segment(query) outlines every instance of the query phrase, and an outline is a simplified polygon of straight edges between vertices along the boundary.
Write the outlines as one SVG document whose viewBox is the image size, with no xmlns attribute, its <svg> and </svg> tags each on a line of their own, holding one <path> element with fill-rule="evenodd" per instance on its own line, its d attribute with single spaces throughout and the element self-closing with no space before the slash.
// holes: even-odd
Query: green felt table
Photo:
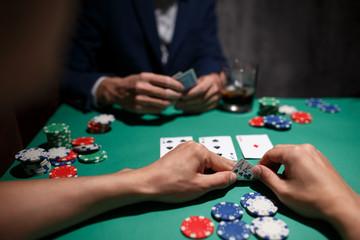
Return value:
<svg viewBox="0 0 360 240">
<path fill-rule="evenodd" d="M 294 144 L 311 143 L 327 157 L 347 182 L 356 192 L 360 194 L 359 174 L 360 170 L 360 99 L 354 98 L 328 98 L 324 101 L 334 104 L 338 104 L 341 108 L 341 112 L 334 114 L 324 113 L 318 109 L 309 107 L 305 105 L 304 99 L 280 99 L 281 103 L 295 106 L 300 110 L 313 114 L 313 122 L 309 124 L 293 124 L 291 131 L 279 131 L 263 128 L 255 128 L 248 125 L 248 120 L 256 115 L 258 108 L 256 103 L 251 113 L 237 114 L 214 110 L 198 115 L 186 116 L 170 108 L 161 116 L 155 116 L 147 115 L 137 118 L 120 110 L 116 111 L 118 118 L 112 125 L 112 130 L 104 134 L 90 134 L 86 133 L 87 122 L 98 112 L 83 113 L 67 105 L 62 105 L 50 119 L 48 123 L 57 122 L 69 123 L 73 138 L 84 136 L 94 136 L 97 143 L 101 144 L 108 153 L 108 160 L 97 164 L 82 164 L 78 162 L 74 164 L 78 169 L 79 177 L 111 173 L 126 168 L 139 168 L 147 165 L 155 161 L 160 157 L 160 137 L 192 136 L 196 142 L 200 136 L 218 136 L 227 135 L 232 137 L 238 158 L 243 157 L 235 136 L 242 134 L 267 134 L 274 145 L 279 144 Z M 258 191 L 272 196 L 271 192 L 260 183 L 237 182 L 229 188 L 212 192 L 194 201 L 181 204 L 169 204 L 148 202 L 121 208 L 94 218 L 52 236 L 59 239 L 185 239 L 180 230 L 181 223 L 187 217 L 195 215 L 202 215 L 212 219 L 210 210 L 213 205 L 222 201 L 239 202 L 242 195 L 252 191 Z M 283 205 L 279 204 L 279 212 L 275 215 L 288 224 L 290 231 L 289 239 L 324 239 L 336 237 L 334 232 L 326 223 L 316 220 L 305 219 L 293 213 Z M 18 163 L 14 164 L 0 180 L 19 180 L 15 170 Z M 41 132 L 30 143 L 29 148 L 46 143 L 46 135 Z M 242 220 L 250 224 L 254 218 L 245 212 Z M 208 239 L 219 239 L 215 231 Z M 252 164 L 256 164 L 258 160 L 249 160 Z M 47 175 L 35 178 L 48 178 Z M 213 219 L 216 228 L 218 223 Z M 256 239 L 253 235 L 249 239 Z"/>
</svg>

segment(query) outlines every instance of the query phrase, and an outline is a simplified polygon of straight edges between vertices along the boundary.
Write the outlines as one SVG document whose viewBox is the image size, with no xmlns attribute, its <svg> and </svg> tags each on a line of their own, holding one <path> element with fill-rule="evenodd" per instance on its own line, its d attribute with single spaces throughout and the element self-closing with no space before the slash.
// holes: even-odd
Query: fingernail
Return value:
<svg viewBox="0 0 360 240">
<path fill-rule="evenodd" d="M 260 166 L 254 166 L 252 169 L 252 170 L 254 174 L 257 178 L 260 178 L 262 173 L 262 170 Z"/>
<path fill-rule="evenodd" d="M 230 179 L 231 183 L 235 182 L 237 179 L 237 178 L 236 174 L 232 172 L 230 175 Z"/>
</svg>

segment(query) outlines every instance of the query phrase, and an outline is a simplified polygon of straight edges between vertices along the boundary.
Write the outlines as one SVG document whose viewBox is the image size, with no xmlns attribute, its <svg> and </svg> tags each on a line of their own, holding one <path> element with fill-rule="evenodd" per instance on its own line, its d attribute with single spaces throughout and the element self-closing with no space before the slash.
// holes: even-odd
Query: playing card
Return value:
<svg viewBox="0 0 360 240">
<path fill-rule="evenodd" d="M 183 75 L 184 74 L 180 71 L 181 72 L 178 72 L 171 77 L 177 79 L 179 78 L 179 77 Z"/>
<path fill-rule="evenodd" d="M 254 175 L 252 171 L 253 165 L 251 164 L 247 161 L 243 159 L 240 159 L 236 164 L 232 170 L 237 176 L 237 180 L 244 180 L 249 181 L 254 180 Z"/>
<path fill-rule="evenodd" d="M 175 78 L 181 82 L 184 86 L 184 92 L 188 91 L 190 89 L 196 85 L 197 83 L 197 77 L 193 69 L 192 68 L 183 73 L 180 72 L 180 73 L 175 74 Z"/>
<path fill-rule="evenodd" d="M 258 159 L 262 158 L 265 153 L 272 148 L 273 148 L 273 146 L 267 134 L 262 134 L 260 135 L 237 135 L 236 138 L 243 154 L 244 158 L 257 159 Z"/>
<path fill-rule="evenodd" d="M 219 155 L 229 159 L 235 161 L 237 160 L 237 156 L 234 147 L 232 140 L 230 136 L 214 136 L 210 137 L 201 137 L 199 138 L 199 142 L 205 146 L 209 150 Z"/>
<path fill-rule="evenodd" d="M 182 143 L 190 140 L 194 140 L 192 136 L 186 136 L 184 137 L 168 137 L 160 138 L 160 157 L 164 156 L 167 153 L 172 150 L 177 146 Z"/>
</svg>

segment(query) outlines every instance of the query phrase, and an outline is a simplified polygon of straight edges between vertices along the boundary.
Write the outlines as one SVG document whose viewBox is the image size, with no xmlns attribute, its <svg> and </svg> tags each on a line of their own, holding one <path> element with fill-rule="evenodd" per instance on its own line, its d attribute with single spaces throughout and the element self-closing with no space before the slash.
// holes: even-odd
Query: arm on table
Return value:
<svg viewBox="0 0 360 240">
<path fill-rule="evenodd" d="M 345 239 L 357 239 L 360 234 L 360 196 L 355 192 L 351 188 L 344 180 L 331 164 L 325 156 L 313 146 L 308 144 L 302 145 L 277 145 L 273 149 L 269 150 L 253 169 L 255 175 L 269 187 L 285 205 L 301 215 L 312 218 L 322 219 L 329 222 L 341 235 Z M 282 177 L 276 173 L 281 165 L 285 166 L 284 174 Z"/>
<path fill-rule="evenodd" d="M 210 152 L 201 144 L 193 142 L 186 142 L 167 154 L 157 161 L 145 167 L 138 169 L 125 169 L 116 173 L 101 176 L 60 179 L 27 180 L 21 181 L 0 182 L 0 239 L 15 239 L 32 238 L 37 239 L 73 225 L 97 215 L 122 206 L 144 201 L 181 202 L 192 200 L 212 190 L 224 188 L 236 181 L 236 176 L 231 170 L 235 163 Z M 203 174 L 205 169 L 213 169 L 216 173 L 208 175 Z"/>
</svg>

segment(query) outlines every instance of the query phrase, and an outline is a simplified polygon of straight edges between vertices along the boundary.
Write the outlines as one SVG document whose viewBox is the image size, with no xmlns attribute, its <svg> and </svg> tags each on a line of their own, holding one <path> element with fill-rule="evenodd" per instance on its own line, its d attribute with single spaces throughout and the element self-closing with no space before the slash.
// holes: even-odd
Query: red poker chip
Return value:
<svg viewBox="0 0 360 240">
<path fill-rule="evenodd" d="M 94 127 L 97 128 L 109 128 L 110 126 L 110 124 L 101 124 L 97 123 L 92 120 L 89 122 L 88 121 L 88 126 Z"/>
<path fill-rule="evenodd" d="M 71 143 L 72 143 L 73 146 L 81 146 L 91 144 L 95 142 L 95 138 L 93 137 L 78 137 L 80 138 L 73 139 Z"/>
<path fill-rule="evenodd" d="M 311 123 L 312 121 L 312 115 L 310 113 L 304 112 L 297 112 L 292 114 L 291 113 L 291 117 L 293 121 L 297 123 L 304 124 Z"/>
<path fill-rule="evenodd" d="M 71 165 L 62 165 L 64 166 L 55 167 L 55 168 L 51 170 L 49 174 L 50 178 L 62 178 L 75 177 L 76 174 L 77 176 L 77 168 Z"/>
<path fill-rule="evenodd" d="M 249 120 L 249 125 L 253 126 L 254 127 L 264 127 L 265 125 L 265 123 L 263 121 L 263 116 L 259 116 L 261 117 L 256 117 Z"/>
<path fill-rule="evenodd" d="M 76 158 L 77 158 L 78 154 L 71 149 L 70 150 L 70 151 L 68 155 L 68 156 L 58 159 L 55 160 L 58 162 L 65 162 L 73 160 Z"/>
<path fill-rule="evenodd" d="M 203 216 L 194 216 L 186 218 L 182 223 L 181 226 L 181 232 L 187 237 L 195 239 L 200 239 L 205 238 L 209 236 L 213 233 L 214 229 L 214 223 L 209 219 Z"/>
</svg>

